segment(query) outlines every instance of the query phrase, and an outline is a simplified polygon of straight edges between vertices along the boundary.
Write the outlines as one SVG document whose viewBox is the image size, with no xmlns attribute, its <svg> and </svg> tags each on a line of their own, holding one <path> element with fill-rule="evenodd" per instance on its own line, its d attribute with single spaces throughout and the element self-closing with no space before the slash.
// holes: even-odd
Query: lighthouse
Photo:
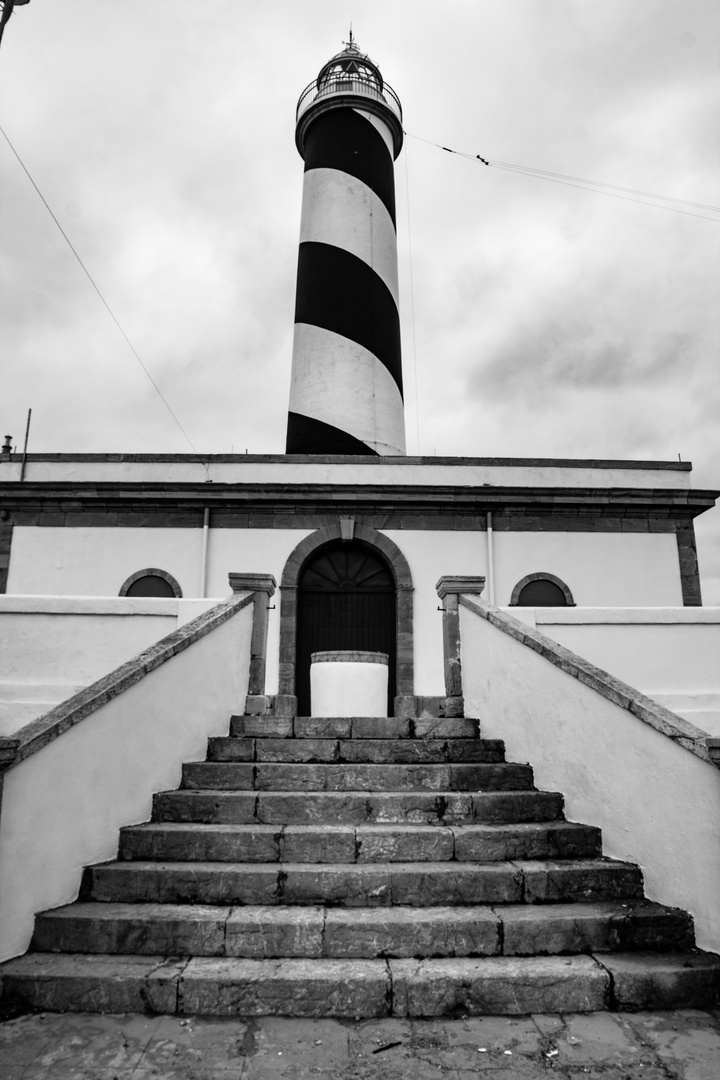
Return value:
<svg viewBox="0 0 720 1080">
<path fill-rule="evenodd" d="M 303 92 L 297 105 L 296 144 L 305 164 L 289 412 L 286 449 L 287 454 L 320 454 L 405 455 L 405 445 L 398 296 L 394 164 L 403 144 L 402 114 L 399 100 L 370 57 L 361 53 L 351 36 L 345 48 L 322 67 L 317 78 Z"/>
</svg>

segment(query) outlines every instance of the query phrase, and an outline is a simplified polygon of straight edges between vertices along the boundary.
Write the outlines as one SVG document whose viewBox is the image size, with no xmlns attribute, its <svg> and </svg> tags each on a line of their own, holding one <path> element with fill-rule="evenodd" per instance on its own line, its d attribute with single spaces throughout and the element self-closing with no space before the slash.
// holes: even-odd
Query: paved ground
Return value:
<svg viewBox="0 0 720 1080">
<path fill-rule="evenodd" d="M 0 1080 L 252 1080 L 298 1080 L 315 1077 L 337 1080 L 468 1080 L 473 1077 L 483 1080 L 638 1080 L 720 1080 L 720 1012 L 690 1011 L 630 1014 L 538 1015 L 508 1019 L 503 1017 L 416 1021 L 390 1019 L 364 1022 L 263 1018 L 249 1021 L 128 1015 L 48 1014 L 26 1015 L 0 1023 Z"/>
</svg>

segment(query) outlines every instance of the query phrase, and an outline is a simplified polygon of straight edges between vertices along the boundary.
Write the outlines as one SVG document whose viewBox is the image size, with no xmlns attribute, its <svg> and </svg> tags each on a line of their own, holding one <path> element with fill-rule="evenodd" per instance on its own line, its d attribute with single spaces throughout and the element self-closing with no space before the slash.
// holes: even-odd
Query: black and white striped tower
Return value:
<svg viewBox="0 0 720 1080">
<path fill-rule="evenodd" d="M 393 163 L 403 142 L 401 104 L 375 64 L 359 51 L 351 36 L 350 43 L 321 69 L 317 79 L 302 93 L 297 107 L 296 144 L 305 162 L 304 185 L 297 283 L 292 373 L 286 452 L 300 454 L 350 454 L 405 455 L 405 445 L 398 296 Z"/>
</svg>

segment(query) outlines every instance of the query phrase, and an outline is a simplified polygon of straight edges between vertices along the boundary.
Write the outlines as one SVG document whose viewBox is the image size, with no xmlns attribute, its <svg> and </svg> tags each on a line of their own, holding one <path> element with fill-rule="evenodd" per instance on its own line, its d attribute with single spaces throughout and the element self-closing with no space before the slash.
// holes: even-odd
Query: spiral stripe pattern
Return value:
<svg viewBox="0 0 720 1080">
<path fill-rule="evenodd" d="M 405 454 L 398 291 L 392 139 L 381 118 L 350 106 L 323 112 L 313 120 L 304 139 L 305 172 L 298 271 L 287 453 L 368 454 Z"/>
</svg>

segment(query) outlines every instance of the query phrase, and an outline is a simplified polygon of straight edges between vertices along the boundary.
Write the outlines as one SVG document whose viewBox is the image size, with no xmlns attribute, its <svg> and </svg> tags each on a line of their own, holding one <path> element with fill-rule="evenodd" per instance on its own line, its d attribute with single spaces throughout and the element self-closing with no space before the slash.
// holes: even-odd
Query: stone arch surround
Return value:
<svg viewBox="0 0 720 1080">
<path fill-rule="evenodd" d="M 276 709 L 277 715 L 295 715 L 297 704 L 295 689 L 297 590 L 302 568 L 312 554 L 327 543 L 343 538 L 340 522 L 315 531 L 299 543 L 288 558 L 283 571 L 280 588 L 280 628 L 279 683 Z M 414 693 L 413 592 L 412 575 L 406 559 L 395 543 L 372 527 L 355 524 L 352 539 L 364 542 L 382 555 L 389 565 L 395 581 L 397 604 L 396 627 L 396 716 L 398 712 L 399 699 L 412 697 Z"/>
<path fill-rule="evenodd" d="M 134 573 L 127 578 L 123 583 L 119 592 L 119 596 L 126 596 L 129 588 L 137 581 L 145 577 L 157 577 L 166 581 L 172 590 L 176 598 L 182 598 L 182 590 L 177 580 L 170 573 L 158 568 L 145 568 Z"/>
<path fill-rule="evenodd" d="M 539 580 L 545 580 L 554 584 L 558 587 L 565 597 L 567 606 L 576 606 L 572 593 L 568 586 L 558 577 L 548 572 L 538 572 L 525 575 L 515 586 L 512 592 L 509 606 L 517 606 L 522 589 L 531 582 Z"/>
</svg>

